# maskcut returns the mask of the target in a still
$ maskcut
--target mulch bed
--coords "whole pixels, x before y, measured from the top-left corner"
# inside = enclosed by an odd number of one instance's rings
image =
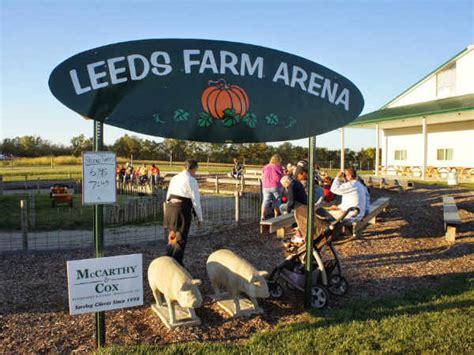
[[[465,189],[442,187],[420,187],[414,190],[401,193],[372,189],[372,197],[388,196],[392,199],[388,211],[380,216],[377,224],[366,229],[361,239],[337,246],[345,273],[351,287],[347,296],[331,301],[330,308],[343,307],[348,300],[398,295],[408,290],[431,285],[455,273],[474,273],[472,258],[474,250],[474,191]],[[211,252],[220,248],[227,248],[235,251],[250,261],[259,269],[270,270],[283,259],[283,250],[280,241],[271,235],[259,235],[257,223],[222,233],[191,237],[187,247],[185,263],[194,277],[204,280],[200,290],[204,296],[204,306],[196,311],[203,325],[169,331],[149,307],[154,301],[146,280],[144,280],[145,306],[106,312],[107,344],[164,344],[194,341],[211,341],[234,342],[247,338],[258,331],[270,330],[276,325],[305,320],[305,314],[302,305],[302,294],[294,291],[286,292],[282,298],[261,300],[265,314],[245,319],[231,319],[209,300],[211,289],[206,275],[205,262]],[[74,316],[68,315],[66,268],[66,261],[92,257],[89,249],[64,252],[45,252],[26,255],[1,255],[0,298],[0,350],[9,353],[94,351],[94,314]],[[457,243],[449,245],[444,237],[441,195],[455,196],[463,223],[459,228]],[[110,248],[106,252],[107,256],[143,252],[145,271],[150,261],[164,253],[164,244],[149,244]]]

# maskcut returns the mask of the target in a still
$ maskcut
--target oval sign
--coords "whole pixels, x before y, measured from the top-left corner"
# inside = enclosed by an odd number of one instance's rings
[[[83,116],[125,129],[150,135],[187,140],[213,142],[264,142],[290,140],[321,134],[346,125],[359,116],[364,104],[362,95],[355,85],[339,74],[323,66],[298,56],[259,46],[224,41],[185,39],[152,39],[118,43],[97,48],[80,53],[66,60],[54,69],[49,79],[49,87],[54,96],[66,106]]]

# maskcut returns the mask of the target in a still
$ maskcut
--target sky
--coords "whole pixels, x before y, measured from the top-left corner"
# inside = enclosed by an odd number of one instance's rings
[[[437,67],[474,42],[473,24],[474,8],[473,1],[407,0],[391,1],[387,0],[277,1],[256,0],[250,1],[182,1],[60,0],[0,0],[1,40],[0,139],[26,135],[38,135],[55,143],[68,144],[71,138],[80,134],[92,137],[92,123],[81,118],[54,98],[48,89],[48,79],[51,72],[60,62],[79,52],[112,43],[149,38],[197,38],[236,41],[269,47],[301,56],[323,65],[345,76],[359,88],[365,99],[363,114],[376,110]],[[345,146],[356,150],[375,146],[375,134],[373,130],[347,129],[345,137]],[[340,142],[340,132],[334,131],[317,137],[317,146],[338,149]],[[124,134],[135,134],[105,125],[104,142],[110,144]],[[160,138],[136,134],[141,137],[160,141]],[[307,145],[306,140],[297,140],[294,144]]]

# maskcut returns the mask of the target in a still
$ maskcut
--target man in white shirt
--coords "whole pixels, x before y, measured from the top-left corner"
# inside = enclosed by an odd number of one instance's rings
[[[168,188],[166,200],[167,202],[164,217],[164,226],[168,228],[169,232],[167,250],[167,255],[173,257],[181,264],[184,256],[184,252],[191,224],[193,211],[197,217],[199,228],[203,220],[198,183],[195,178],[198,167],[197,161],[191,160],[186,160],[184,170],[172,178]]]
[[[336,218],[340,217],[347,210],[352,207],[358,207],[360,212],[357,216],[352,212],[347,215],[345,219],[350,220],[361,220],[366,213],[366,194],[367,196],[366,187],[358,181],[356,172],[354,168],[349,168],[344,171],[339,172],[333,182],[331,188],[332,193],[342,196],[342,202],[337,206],[332,207],[329,212]],[[345,182],[340,181],[342,177],[345,177]]]

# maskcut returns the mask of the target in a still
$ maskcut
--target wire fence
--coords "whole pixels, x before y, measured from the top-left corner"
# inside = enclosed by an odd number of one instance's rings
[[[82,205],[79,194],[73,195],[72,208],[67,204],[53,206],[51,198],[48,194],[24,193],[1,197],[4,204],[0,218],[0,253],[45,250],[65,250],[79,248],[93,248],[93,206]],[[118,196],[117,204],[105,206],[104,211],[105,230],[104,235],[104,246],[122,245],[165,240],[165,231],[163,227],[163,205],[166,194],[166,190],[161,190],[150,196]],[[260,193],[237,193],[233,195],[205,195],[201,197],[204,221],[203,227],[198,228],[196,223],[192,224],[190,236],[203,235],[222,231],[243,224],[253,223],[259,220],[261,199]]]

